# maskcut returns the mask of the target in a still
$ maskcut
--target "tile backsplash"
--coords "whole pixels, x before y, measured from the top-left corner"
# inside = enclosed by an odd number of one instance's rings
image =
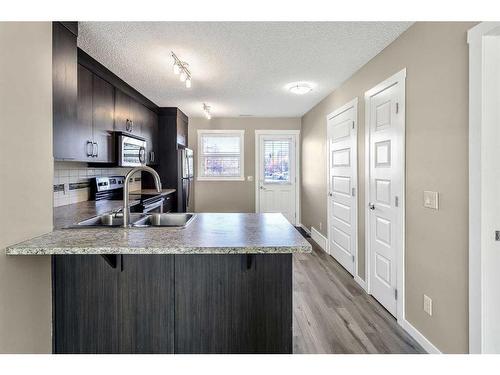
[[[70,162],[54,162],[54,180],[53,185],[54,203],[54,207],[57,207],[89,200],[90,188],[89,180],[97,176],[125,176],[131,168],[123,168],[119,167],[109,168],[98,168],[88,167],[86,163]],[[131,191],[137,190],[141,190],[140,172],[133,176],[134,180],[131,184]]]

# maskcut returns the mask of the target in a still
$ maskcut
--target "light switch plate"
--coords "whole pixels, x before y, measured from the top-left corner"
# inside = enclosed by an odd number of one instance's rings
[[[428,315],[432,316],[432,300],[431,298],[424,294],[424,310]]]
[[[424,201],[423,203],[424,207],[437,210],[439,209],[438,198],[438,192],[428,191],[424,191],[424,198],[423,196]]]

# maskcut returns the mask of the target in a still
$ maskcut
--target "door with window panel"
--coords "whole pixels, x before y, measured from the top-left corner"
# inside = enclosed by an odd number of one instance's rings
[[[262,213],[271,212],[278,212],[283,214],[292,224],[296,224],[296,184],[295,135],[267,135],[261,134],[259,137],[259,171],[258,178],[258,211]]]

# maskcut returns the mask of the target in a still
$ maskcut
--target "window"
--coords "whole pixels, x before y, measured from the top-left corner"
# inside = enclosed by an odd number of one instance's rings
[[[291,141],[288,139],[264,139],[264,179],[265,183],[290,183],[290,149]]]
[[[244,130],[198,130],[198,180],[244,180],[244,145]]]

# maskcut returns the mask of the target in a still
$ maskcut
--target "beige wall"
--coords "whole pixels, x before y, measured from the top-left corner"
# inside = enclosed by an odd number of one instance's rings
[[[301,128],[301,118],[214,118],[210,120],[203,118],[189,118],[189,145],[194,151],[195,161],[197,156],[197,129],[245,129],[244,148],[244,170],[245,176],[254,176],[254,181],[195,181],[195,211],[200,212],[255,212],[255,129],[262,129],[267,130],[272,129],[285,130]],[[195,164],[195,174],[198,168]]]
[[[364,92],[403,68],[407,67],[406,96],[406,318],[435,345],[443,352],[466,352],[468,348],[468,296],[467,292],[468,212],[468,50],[465,32],[476,23],[448,23],[416,23],[396,40],[302,118],[302,223],[308,227],[313,226],[326,235],[326,197],[327,193],[325,173],[326,153],[326,115],[357,96],[359,100],[358,116],[359,234],[360,264],[359,273],[364,279],[364,167]],[[424,189],[440,192],[440,211],[423,208],[422,197]],[[433,317],[426,315],[422,307],[424,293],[433,298]]]
[[[0,353],[51,353],[51,304],[50,257],[7,257],[3,249],[9,245],[47,232],[52,229],[52,188],[53,170],[52,147],[52,50],[51,23],[0,23],[0,120],[2,144],[0,162],[3,177],[0,192],[2,212],[0,221]]]

